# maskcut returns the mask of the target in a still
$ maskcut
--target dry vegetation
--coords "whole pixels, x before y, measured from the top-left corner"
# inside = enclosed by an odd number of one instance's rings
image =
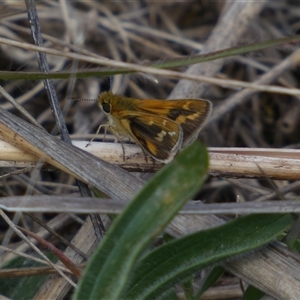
[[[203,51],[207,53],[227,48],[265,41],[297,34],[300,26],[300,5],[295,1],[267,1],[249,4],[223,1],[160,1],[105,1],[74,1],[70,4],[63,1],[38,1],[37,10],[46,47],[64,52],[71,52],[98,58],[105,58],[145,66],[155,61],[162,62],[185,55],[191,56]],[[224,84],[206,84],[194,81],[180,81],[173,76],[143,72],[114,76],[112,81],[107,77],[74,78],[54,80],[54,85],[64,114],[67,127],[73,140],[89,140],[104,117],[92,101],[69,101],[68,98],[95,99],[100,92],[111,89],[116,93],[138,98],[204,98],[213,101],[214,112],[206,127],[200,132],[208,147],[226,147],[299,149],[299,133],[300,92],[290,95],[283,89],[276,93],[257,89],[246,90],[232,86],[231,79],[250,83],[269,84],[295,91],[299,83],[299,68],[296,64],[299,59],[298,43],[289,43],[242,55],[177,69],[184,76],[185,72],[226,80]],[[300,178],[298,151],[272,152],[273,160],[269,161],[266,154],[260,154],[259,169],[255,163],[256,174],[252,174],[253,166],[244,164],[235,169],[240,159],[212,156],[211,175],[196,199],[205,199],[207,203],[240,202],[260,202],[264,200],[297,200],[300,186],[296,180]],[[2,196],[39,195],[80,196],[74,177],[69,175],[73,170],[66,173],[56,169],[49,172],[33,167],[31,162],[24,163],[24,154],[16,154],[11,165],[7,164],[7,158],[2,156],[1,176],[19,170],[19,174],[3,177],[0,190]],[[56,134],[55,124],[42,80],[16,80],[2,80],[1,86],[50,133]],[[91,224],[74,215],[38,214],[38,218],[69,241],[76,235],[74,243],[85,253],[90,253],[97,243],[93,236],[89,241],[81,239],[93,231]],[[0,36],[24,43],[32,43],[26,8],[22,1],[1,2]],[[0,43],[1,71],[30,72],[39,71],[35,51]],[[241,268],[227,266],[232,273],[226,273],[218,283],[202,299],[241,299],[242,293],[238,277],[246,281],[242,284],[254,283]],[[99,67],[99,65],[62,56],[48,55],[50,70],[67,70],[73,73],[77,70]],[[27,214],[7,214],[17,224],[42,236],[64,251],[65,244],[45,231]],[[1,245],[25,253],[29,248],[10,228],[6,222],[1,221]],[[132,171],[153,169],[141,159],[132,167],[132,162],[123,163],[119,146],[116,155],[108,150],[108,159]],[[198,220],[187,229],[176,225],[168,229],[170,233],[181,235],[186,232],[217,225],[217,221],[209,219]],[[63,297],[69,289],[61,290],[52,286],[65,284],[65,279],[53,279],[51,289]],[[1,107],[18,116],[22,114],[2,97]],[[266,282],[261,288],[276,296],[276,284]],[[89,151],[101,151],[103,146],[95,144]],[[263,74],[270,74],[269,80],[258,82]],[[12,254],[2,257],[2,264],[11,258]],[[130,198],[130,192],[125,196],[120,192],[119,198]],[[77,255],[74,262],[81,262],[82,258]],[[48,295],[45,290],[41,290],[39,295]],[[249,150],[246,155],[257,155]],[[14,169],[15,165],[27,169]],[[20,148],[28,153],[30,148]],[[253,271],[252,276],[262,276]],[[142,172],[134,174],[139,178]],[[43,206],[47,212],[47,202]],[[74,251],[68,250],[72,257]],[[105,66],[110,66],[109,60]]]

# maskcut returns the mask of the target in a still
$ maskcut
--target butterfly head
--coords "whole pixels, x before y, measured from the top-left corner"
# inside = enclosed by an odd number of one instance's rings
[[[113,99],[114,95],[113,96],[112,92],[104,92],[100,94],[98,98],[98,104],[102,110],[103,110],[106,115],[110,114],[112,109],[112,105],[111,103]]]

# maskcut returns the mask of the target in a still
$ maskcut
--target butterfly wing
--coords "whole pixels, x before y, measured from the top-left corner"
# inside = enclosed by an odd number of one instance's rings
[[[196,139],[200,131],[203,127],[210,116],[212,111],[212,104],[210,101],[201,99],[194,99],[164,100],[156,100],[135,100],[135,105],[138,106],[139,110],[149,114],[153,114],[163,116],[170,119],[174,121],[182,127],[183,133],[183,146],[185,146],[191,142]]]
[[[126,115],[126,118],[122,117],[118,120],[122,125],[130,134],[135,141],[137,143],[148,153],[154,158],[159,161],[166,163],[172,160],[172,159],[181,147],[183,136],[181,127],[175,122],[167,118],[161,116],[139,112],[135,113],[131,111],[124,111],[122,114]]]

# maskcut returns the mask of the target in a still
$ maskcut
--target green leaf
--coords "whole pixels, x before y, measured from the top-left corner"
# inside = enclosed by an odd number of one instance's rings
[[[194,293],[194,288],[193,284],[194,280],[194,276],[189,276],[186,280],[182,282],[181,286],[183,289],[185,295],[185,299],[187,300],[191,300],[195,298],[193,297]]]
[[[90,260],[88,265],[85,270],[73,299],[118,299],[125,287],[135,263],[151,240],[160,233],[183,205],[197,192],[204,181],[208,166],[208,155],[205,147],[198,142],[195,142],[180,153],[174,161],[159,171],[116,219],[112,225],[102,243]]]
[[[179,300],[179,298],[176,293],[174,289],[171,290],[167,292],[169,293],[165,293],[161,298],[160,296],[159,300]]]
[[[209,265],[214,264],[230,257],[259,247],[272,240],[285,229],[290,226],[293,221],[292,215],[272,214],[252,215],[236,219],[222,226],[192,234],[169,243],[158,248],[142,258],[140,264],[136,270],[132,279],[128,286],[128,292],[125,294],[124,299],[156,299],[161,295],[166,292],[176,284],[185,279],[196,271]]]
[[[250,285],[247,289],[244,295],[243,296],[242,300],[258,300],[262,298],[265,294],[265,293],[254,287]]]
[[[200,298],[206,290],[214,284],[224,272],[224,270],[222,267],[218,266],[213,268],[206,278],[197,294],[195,297],[195,299],[200,299]]]
[[[294,242],[293,247],[294,251],[296,251],[300,253],[300,240],[298,239]]]

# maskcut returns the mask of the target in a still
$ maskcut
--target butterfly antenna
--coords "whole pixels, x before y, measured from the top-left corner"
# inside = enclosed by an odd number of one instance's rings
[[[94,101],[94,102],[98,100],[96,99],[89,98],[91,99],[87,98],[68,98],[68,100],[75,101]]]
[[[111,76],[109,76],[110,80],[110,89],[108,90],[112,91],[113,83],[113,77]]]

